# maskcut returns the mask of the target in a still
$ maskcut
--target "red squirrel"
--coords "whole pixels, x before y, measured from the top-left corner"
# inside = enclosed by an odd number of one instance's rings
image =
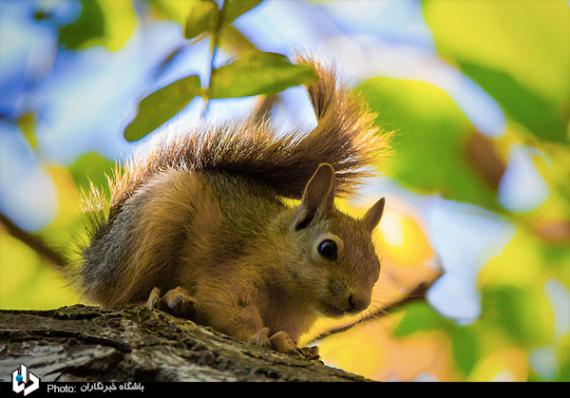
[[[298,337],[310,327],[318,315],[337,317],[366,309],[370,305],[372,288],[379,277],[381,267],[370,236],[382,217],[385,201],[381,197],[360,220],[338,211],[334,204],[335,194],[352,194],[362,178],[371,173],[365,169],[387,146],[387,136],[378,130],[364,103],[339,82],[334,72],[313,60],[300,57],[299,62],[313,66],[318,78],[307,86],[318,124],[312,131],[275,135],[267,119],[252,117],[245,121],[162,138],[150,150],[137,152],[123,168],[118,168],[110,184],[111,197],[107,201],[94,189],[89,198],[94,214],[89,244],[82,249],[83,266],[74,275],[85,297],[106,306],[143,302],[151,309],[156,307],[214,328],[235,338],[290,353],[317,354],[297,346]],[[283,198],[301,200],[296,206],[286,205]]]

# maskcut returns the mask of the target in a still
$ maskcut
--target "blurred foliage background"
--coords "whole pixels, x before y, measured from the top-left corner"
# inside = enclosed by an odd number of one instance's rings
[[[387,210],[374,239],[384,265],[371,309],[357,318],[319,321],[303,341],[318,343],[325,363],[378,380],[570,380],[570,297],[569,10],[567,0],[475,1],[401,0],[371,1],[229,0],[223,1],[175,0],[58,0],[18,1],[0,0],[0,309],[46,309],[83,302],[54,270],[63,255],[76,259],[73,247],[83,236],[80,193],[90,182],[105,187],[105,175],[157,129],[212,120],[238,119],[257,109],[270,110],[276,130],[311,127],[316,122],[301,84],[313,79],[313,72],[289,61],[296,51],[308,50],[328,62],[333,62],[351,87],[365,98],[383,129],[394,131],[392,154],[376,162],[383,176],[370,180],[359,198],[339,201],[342,208],[358,216],[380,195],[387,197]]]

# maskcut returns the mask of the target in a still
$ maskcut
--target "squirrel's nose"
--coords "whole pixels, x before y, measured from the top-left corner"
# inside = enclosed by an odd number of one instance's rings
[[[350,294],[348,298],[348,302],[347,311],[352,312],[357,312],[362,310],[366,308],[367,304],[366,300],[363,299],[358,297],[353,294]]]

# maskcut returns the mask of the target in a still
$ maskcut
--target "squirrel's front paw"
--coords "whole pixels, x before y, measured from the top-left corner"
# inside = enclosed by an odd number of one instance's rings
[[[291,354],[298,356],[303,358],[312,360],[319,359],[318,348],[316,347],[307,347],[299,348],[297,345],[285,331],[279,331],[272,335],[269,339],[272,348],[280,352]]]
[[[297,349],[301,351],[301,352],[303,356],[307,359],[314,360],[319,360],[320,358],[319,351],[317,346],[312,346],[310,347],[301,347]]]
[[[265,347],[269,347],[270,346],[269,335],[269,328],[265,327],[261,329],[251,337],[249,339],[249,343],[256,345]]]
[[[160,290],[155,287],[150,293],[146,303],[146,307],[151,310],[157,308],[178,317],[185,318],[190,318],[194,316],[195,312],[195,299],[188,293],[186,289],[179,287],[169,290],[164,296],[160,297]]]
[[[160,289],[156,287],[151,290],[151,291],[149,295],[145,304],[145,307],[150,310],[153,310],[157,305],[160,299]]]

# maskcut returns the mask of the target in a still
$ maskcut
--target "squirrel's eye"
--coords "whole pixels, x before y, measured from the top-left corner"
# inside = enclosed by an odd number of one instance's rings
[[[336,260],[337,258],[337,246],[335,242],[335,241],[328,239],[321,242],[318,247],[318,250],[320,254],[330,260]]]

